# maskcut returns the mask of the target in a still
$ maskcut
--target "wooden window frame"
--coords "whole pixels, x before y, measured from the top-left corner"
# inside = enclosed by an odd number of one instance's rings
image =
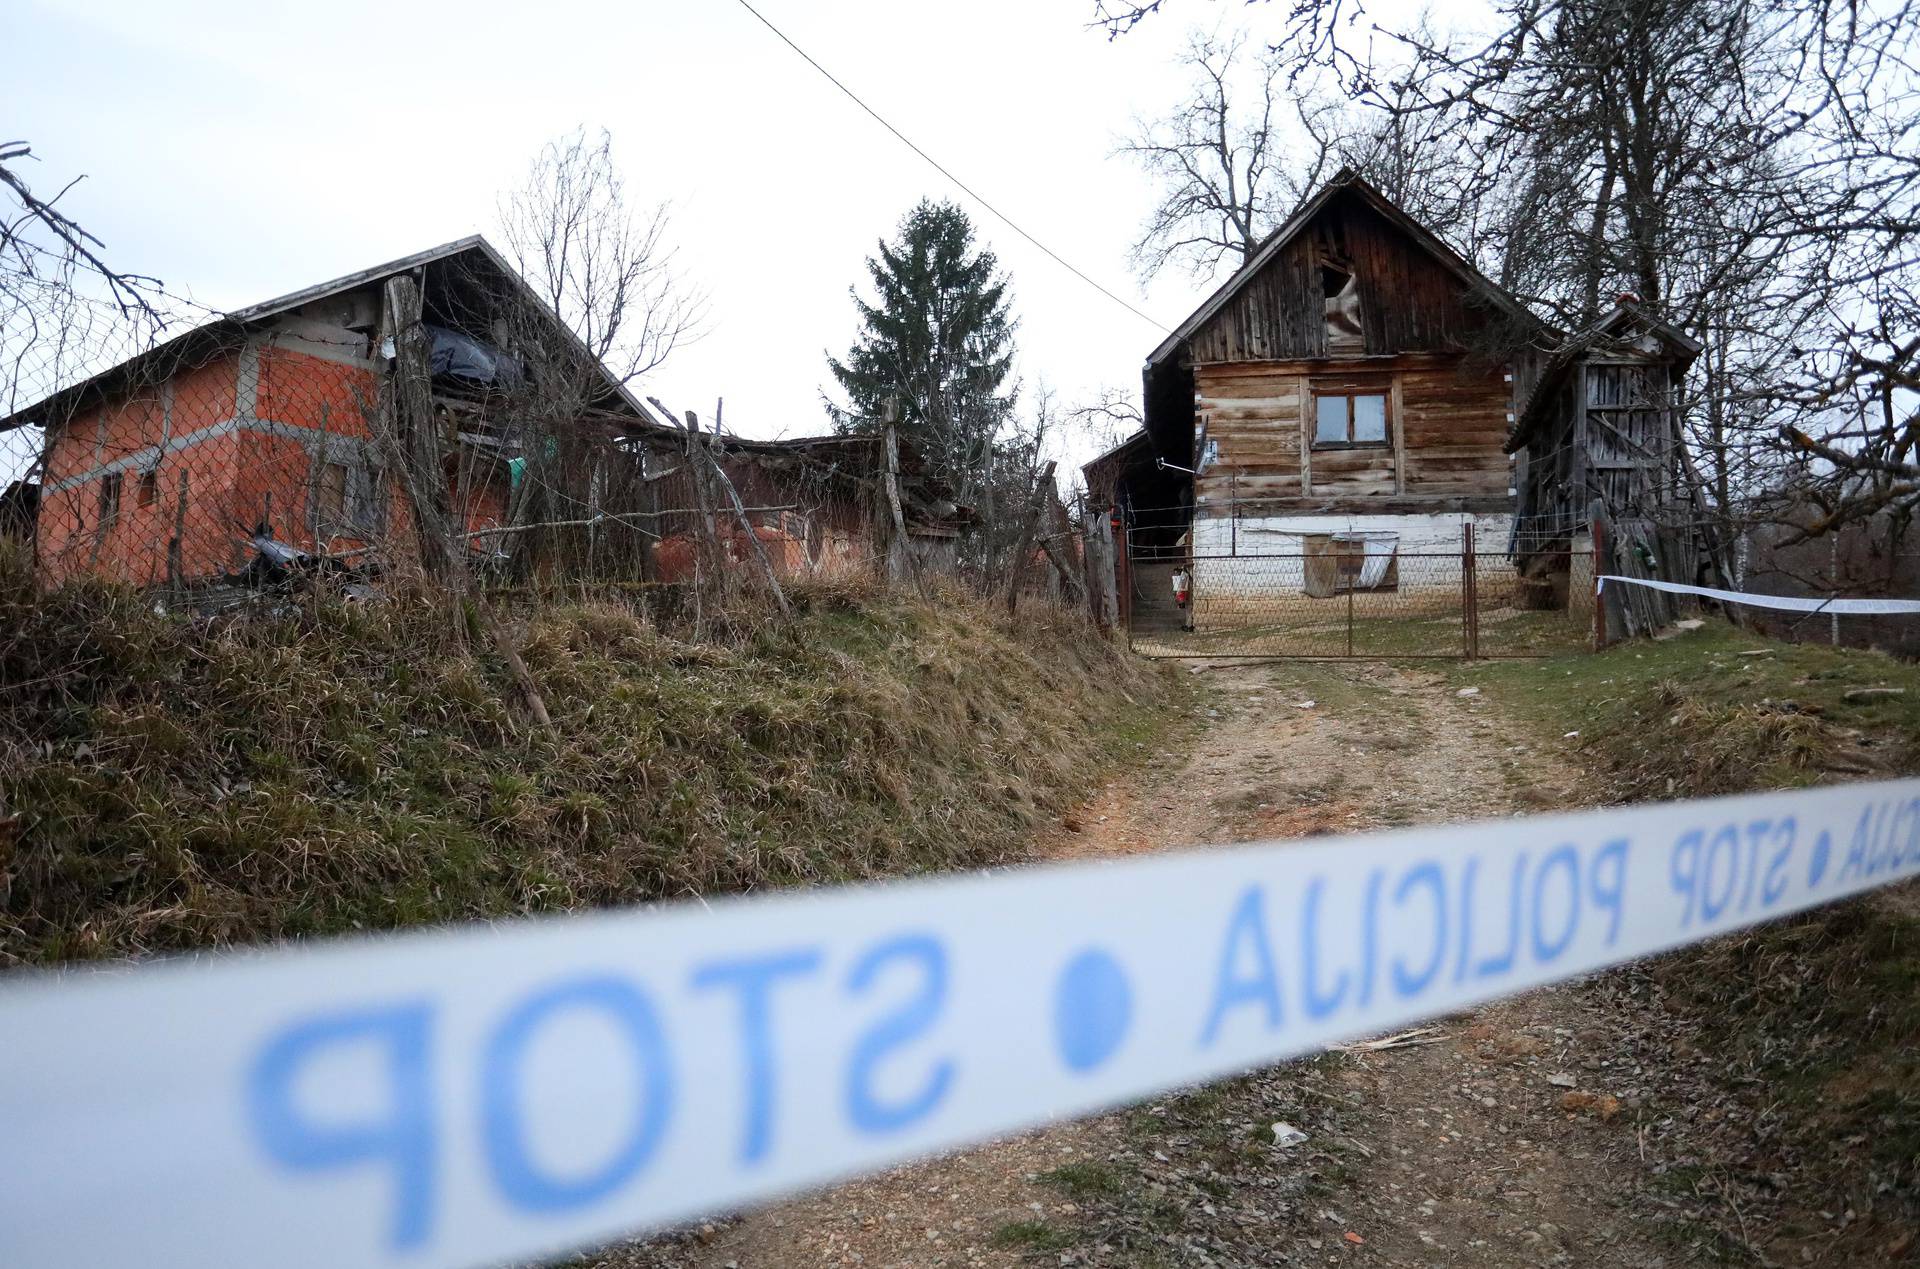
[[[1309,385],[1309,447],[1316,451],[1337,450],[1394,449],[1397,422],[1393,405],[1394,391],[1390,381],[1375,385],[1343,384]],[[1385,427],[1382,439],[1361,441],[1353,439],[1355,420],[1354,400],[1365,395],[1381,397]],[[1324,398],[1341,398],[1346,401],[1347,439],[1342,441],[1326,441],[1319,438],[1319,402]]]
[[[99,520],[97,527],[103,531],[112,527],[120,519],[124,483],[122,471],[115,471],[102,474],[96,496],[97,512]]]

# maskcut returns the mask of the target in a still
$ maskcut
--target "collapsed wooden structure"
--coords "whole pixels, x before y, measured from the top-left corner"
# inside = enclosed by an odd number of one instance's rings
[[[227,315],[71,385],[0,422],[0,430],[37,425],[46,435],[39,482],[7,498],[16,533],[29,528],[40,576],[51,584],[81,577],[192,589],[249,584],[297,565],[371,570],[415,563],[432,572],[679,580],[699,567],[694,538],[718,542],[716,566],[763,554],[781,574],[833,572],[896,557],[942,566],[972,518],[909,446],[876,434],[759,441],[672,425],[609,373],[486,240],[473,236],[343,276]],[[743,500],[734,516],[694,474],[708,471]]]

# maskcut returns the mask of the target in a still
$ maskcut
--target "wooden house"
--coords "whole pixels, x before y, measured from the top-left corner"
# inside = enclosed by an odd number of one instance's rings
[[[1339,586],[1387,589],[1402,584],[1390,560],[1400,552],[1457,550],[1469,524],[1482,542],[1504,548],[1513,527],[1512,467],[1505,448],[1514,420],[1515,349],[1544,338],[1543,324],[1437,237],[1357,175],[1345,171],[1309,199],[1253,252],[1247,262],[1149,356],[1145,370],[1145,436],[1160,461],[1187,472],[1185,531],[1197,600],[1203,604],[1219,557],[1270,556],[1261,585],[1304,589],[1310,580],[1304,557],[1332,550],[1366,550],[1390,565],[1353,571]]]
[[[1136,598],[1155,599],[1164,573],[1190,572],[1194,608],[1181,619],[1206,628],[1210,608],[1229,590],[1240,600],[1278,593],[1324,598],[1352,592],[1460,585],[1457,567],[1408,565],[1407,556],[1457,554],[1470,533],[1478,558],[1517,570],[1519,585],[1500,588],[1526,606],[1564,606],[1571,549],[1583,547],[1596,508],[1624,526],[1601,567],[1619,568],[1629,535],[1640,558],[1674,558],[1663,572],[1682,575],[1690,545],[1651,541],[1694,492],[1677,410],[1679,386],[1700,345],[1629,297],[1599,322],[1570,337],[1552,329],[1364,179],[1345,171],[1305,201],[1146,361],[1142,431],[1086,466],[1089,490],[1125,531]]]

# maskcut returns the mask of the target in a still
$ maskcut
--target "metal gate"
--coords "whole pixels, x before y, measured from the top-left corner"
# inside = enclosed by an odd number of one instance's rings
[[[1478,555],[1469,532],[1460,549],[1444,551],[1371,550],[1364,542],[1333,537],[1298,551],[1191,555],[1161,550],[1129,553],[1126,622],[1132,649],[1149,656],[1185,658],[1239,656],[1288,658],[1453,659],[1543,656],[1591,648],[1594,625],[1592,553],[1556,544],[1513,554]],[[1175,603],[1175,575],[1186,573],[1188,602]]]

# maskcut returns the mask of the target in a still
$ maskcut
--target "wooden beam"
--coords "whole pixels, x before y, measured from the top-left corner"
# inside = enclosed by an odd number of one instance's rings
[[[1047,505],[1046,493],[1051,489],[1056,462],[1050,459],[1040,473],[1030,494],[1029,507],[1019,542],[1009,568],[1006,595],[1006,606],[1010,616],[1016,609],[1018,586],[1033,544],[1037,522]]]

